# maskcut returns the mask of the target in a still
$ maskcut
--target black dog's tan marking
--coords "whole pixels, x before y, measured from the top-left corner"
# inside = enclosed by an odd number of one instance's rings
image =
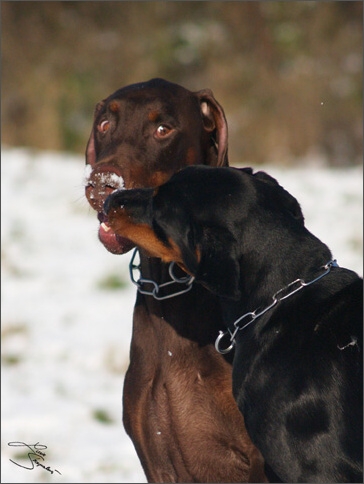
[[[171,238],[167,242],[162,242],[156,235],[151,226],[145,223],[139,223],[135,224],[127,209],[112,209],[108,215],[108,220],[116,234],[121,234],[129,240],[133,242],[137,245],[142,245],[143,247],[151,257],[158,257],[164,262],[178,262],[183,266],[183,261],[180,251]],[[142,240],[142,244],[137,243]]]
[[[165,238],[159,238],[156,234],[152,227],[152,222],[150,208],[148,203],[143,210],[138,212],[139,202],[139,198],[137,198],[137,207],[133,199],[132,203],[128,198],[129,192],[134,200],[135,194],[142,194],[143,198],[157,195],[158,188],[155,189],[135,190],[128,190],[124,195],[124,205],[120,206],[114,206],[108,210],[107,218],[108,222],[115,232],[121,235],[144,249],[150,256],[160,258],[164,263],[175,262],[184,270],[192,275],[192,267],[186,267],[180,247],[174,241],[171,237]],[[195,248],[194,260],[198,263],[201,256],[199,249]],[[134,220],[137,211],[138,223]]]
[[[248,169],[189,167],[176,174],[154,194],[143,192],[115,192],[105,203],[105,214],[111,214],[116,206],[124,205],[129,217],[128,234],[135,228],[135,243],[167,259],[175,257],[205,286],[220,297],[226,325],[233,333],[235,320],[252,311],[257,314],[272,303],[272,297],[296,279],[315,282],[279,302],[242,330],[237,330],[233,369],[233,391],[252,440],[262,453],[271,472],[284,482],[363,482],[362,464],[363,456],[363,280],[354,271],[334,266],[324,267],[333,257],[328,247],[306,229],[298,202],[272,178],[261,172],[254,174]],[[144,238],[137,228],[141,222],[156,234]],[[110,223],[116,227],[116,217]]]

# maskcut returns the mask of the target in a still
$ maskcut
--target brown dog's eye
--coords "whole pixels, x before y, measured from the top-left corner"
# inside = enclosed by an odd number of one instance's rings
[[[99,125],[98,128],[99,131],[104,133],[105,132],[109,129],[110,125],[110,122],[107,120],[102,121]]]
[[[156,137],[161,138],[162,138],[166,136],[171,132],[171,128],[165,125],[159,125],[156,131]]]

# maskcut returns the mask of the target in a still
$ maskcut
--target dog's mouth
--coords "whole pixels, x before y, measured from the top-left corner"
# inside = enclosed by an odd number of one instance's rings
[[[108,222],[107,217],[103,212],[103,206],[107,197],[116,190],[121,189],[125,189],[124,181],[120,173],[116,171],[115,167],[107,166],[103,166],[98,169],[92,170],[91,165],[86,165],[85,180],[85,194],[88,201],[91,206],[98,214],[98,219],[100,223],[98,235],[100,241],[108,251],[114,254],[123,254],[131,250],[136,245],[128,239],[116,234],[110,226]]]
[[[108,223],[107,217],[104,213],[100,212],[98,214],[98,219],[100,223],[98,235],[99,239],[108,251],[114,254],[123,254],[135,247],[135,244],[128,239],[121,236],[115,233]]]

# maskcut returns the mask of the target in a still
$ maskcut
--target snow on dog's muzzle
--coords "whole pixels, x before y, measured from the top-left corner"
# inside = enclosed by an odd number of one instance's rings
[[[125,189],[124,179],[117,171],[114,166],[106,165],[101,165],[92,170],[91,164],[87,164],[85,170],[85,175],[84,179],[85,187],[85,194],[88,201],[92,208],[98,212],[98,219],[100,223],[98,234],[99,239],[108,251],[114,254],[122,254],[127,252],[133,248],[134,244],[129,240],[116,234],[111,228],[107,221],[107,218],[103,212],[104,203],[108,196],[116,190]]]

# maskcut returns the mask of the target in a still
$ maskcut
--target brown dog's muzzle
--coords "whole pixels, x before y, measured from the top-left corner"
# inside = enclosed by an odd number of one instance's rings
[[[120,173],[116,167],[108,164],[103,164],[93,169],[88,163],[86,166],[85,185],[85,195],[92,208],[98,212],[102,212],[104,202],[108,196],[115,190],[124,188],[124,181]]]
[[[100,223],[98,235],[99,239],[108,251],[115,254],[122,254],[127,252],[135,246],[130,240],[116,234],[111,228],[108,223],[107,217],[103,213],[103,206],[107,197],[116,190],[125,188],[123,178],[118,168],[108,163],[104,163],[94,168],[91,164],[86,164],[85,181],[85,194],[88,201],[94,210],[98,212],[98,218]]]

